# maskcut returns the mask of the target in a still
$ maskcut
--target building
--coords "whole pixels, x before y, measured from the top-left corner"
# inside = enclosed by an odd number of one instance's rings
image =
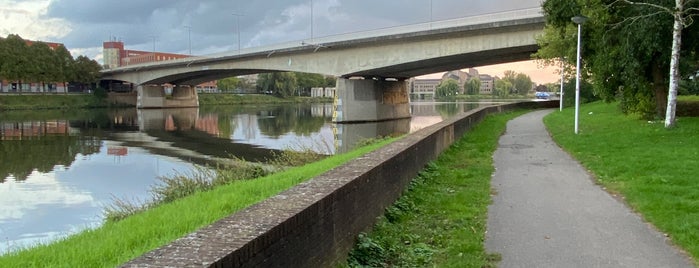
[[[410,87],[410,94],[412,99],[434,99],[435,92],[438,85],[441,83],[442,79],[411,79],[409,87]]]
[[[111,39],[110,41],[103,42],[103,67],[107,69],[115,68],[119,67],[152,62],[165,61],[192,57],[189,55],[151,51],[129,50],[125,49],[124,43],[115,39]],[[195,89],[199,92],[218,92],[216,80],[197,85]],[[166,85],[166,91],[170,91],[172,89],[172,85]]]
[[[103,49],[104,67],[108,69],[137,64],[178,59],[190,57],[190,55],[149,51],[129,50],[125,49],[123,42],[114,39],[103,43]]]

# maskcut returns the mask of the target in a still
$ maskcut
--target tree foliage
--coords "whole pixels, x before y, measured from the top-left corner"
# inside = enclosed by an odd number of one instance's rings
[[[459,85],[457,81],[453,79],[446,79],[441,82],[437,87],[435,91],[435,97],[438,98],[447,99],[455,97],[458,93],[459,89]]]
[[[638,113],[646,117],[664,117],[667,100],[672,38],[673,17],[650,5],[636,5],[616,0],[547,0],[542,3],[547,20],[547,25],[542,36],[537,40],[541,48],[535,55],[551,63],[562,58],[571,66],[575,64],[577,47],[577,26],[571,21],[571,17],[581,14],[590,18],[582,27],[582,76],[592,84],[594,93],[607,101],[620,100],[622,111]],[[684,78],[691,72],[696,71],[697,56],[696,52],[699,45],[699,28],[694,24],[683,30],[684,41],[681,48],[684,63],[680,68]],[[674,10],[674,0],[656,0],[644,2]],[[688,0],[686,8],[697,8],[699,1]],[[570,69],[567,75],[572,76]]]
[[[30,45],[18,35],[9,34],[5,39],[0,38],[0,79],[19,82],[20,88],[17,90],[22,91],[21,86],[23,82],[34,82],[42,84],[41,90],[46,90],[45,83],[66,82],[76,83],[80,85],[87,85],[97,82],[100,76],[101,66],[96,61],[92,60],[85,56],[80,56],[75,60],[64,46],[58,46],[52,50],[46,43],[40,42],[34,42]]]
[[[481,81],[478,77],[475,77],[470,79],[466,82],[464,86],[467,95],[477,95],[480,93]]]
[[[320,74],[317,74],[294,72],[267,73],[258,75],[257,85],[260,90],[264,92],[270,92],[274,94],[285,98],[295,95],[309,94],[311,88],[316,87],[334,87],[336,83],[336,78],[331,76],[324,76]]]

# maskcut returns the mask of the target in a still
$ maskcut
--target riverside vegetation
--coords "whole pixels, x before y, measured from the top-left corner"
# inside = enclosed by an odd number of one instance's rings
[[[524,111],[514,112],[489,116],[451,146],[414,179],[402,196],[393,206],[389,207],[370,233],[359,235],[357,243],[343,266],[354,267],[490,267],[499,259],[498,255],[485,253],[484,244],[487,215],[487,207],[490,202],[490,178],[493,171],[492,155],[497,146],[499,136],[504,132],[507,121],[526,112]]]
[[[552,113],[543,120],[554,140],[592,173],[597,182],[613,194],[618,196],[696,260],[699,256],[699,184],[698,174],[699,146],[699,117],[680,117],[675,128],[665,129],[662,121],[640,121],[637,115],[625,115],[618,109],[618,103],[594,103],[581,106],[580,135],[573,134],[573,109]],[[492,267],[499,258],[497,254],[487,254],[484,249],[486,213],[490,198],[490,179],[492,172],[492,154],[507,121],[523,112],[490,116],[446,151],[413,181],[403,197],[388,209],[370,233],[359,235],[358,241],[344,266],[355,267],[430,267]],[[681,101],[689,109],[699,104],[699,98],[695,97],[681,97]]]
[[[676,244],[688,252],[695,260],[699,259],[699,176],[699,167],[697,163],[699,159],[699,117],[678,117],[675,128],[665,129],[662,121],[652,121],[640,120],[635,116],[622,114],[616,104],[594,103],[581,106],[579,127],[581,134],[573,135],[573,110],[569,109],[549,115],[543,120],[555,141],[592,173],[597,182],[613,194],[618,194],[635,211],[665,234]],[[699,97],[682,97],[681,102],[698,104]]]
[[[272,196],[282,191],[389,143],[398,138],[390,138],[376,141],[347,153],[331,156],[316,162],[297,167],[292,167],[282,171],[251,180],[240,177],[222,178],[233,175],[236,171],[202,174],[195,177],[179,176],[163,179],[164,184],[154,188],[154,197],[162,197],[154,203],[142,206],[124,201],[111,209],[114,216],[108,220],[100,227],[75,234],[50,244],[40,245],[28,249],[11,252],[0,257],[0,267],[113,267],[132,259],[249,206]],[[261,170],[254,166],[248,166],[248,175],[254,175]],[[289,158],[295,161],[306,156],[288,156],[282,163],[288,163]],[[209,182],[214,178],[218,182]]]

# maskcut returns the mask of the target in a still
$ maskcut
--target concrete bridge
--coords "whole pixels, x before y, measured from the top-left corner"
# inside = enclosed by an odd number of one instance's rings
[[[116,68],[103,71],[103,81],[125,81],[137,85],[139,108],[157,108],[177,106],[197,106],[197,99],[193,85],[208,81],[234,76],[269,72],[290,71],[338,76],[334,122],[355,122],[378,121],[410,117],[407,78],[421,75],[471,67],[531,59],[530,55],[538,49],[535,37],[543,31],[545,20],[540,8],[531,8],[476,16],[338,35],[269,46],[232,51],[213,55]],[[162,84],[175,84],[171,100],[178,103],[166,104]]]

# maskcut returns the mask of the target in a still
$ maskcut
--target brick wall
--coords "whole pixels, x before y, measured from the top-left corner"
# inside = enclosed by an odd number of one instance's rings
[[[384,213],[384,209],[395,201],[420,170],[488,114],[520,108],[554,108],[559,106],[557,101],[508,104],[477,109],[461,117],[452,119],[421,130],[385,147],[361,157],[239,212],[129,262],[123,267],[332,267],[338,262],[342,261],[353,246],[358,233],[368,230],[375,222],[376,218]]]

